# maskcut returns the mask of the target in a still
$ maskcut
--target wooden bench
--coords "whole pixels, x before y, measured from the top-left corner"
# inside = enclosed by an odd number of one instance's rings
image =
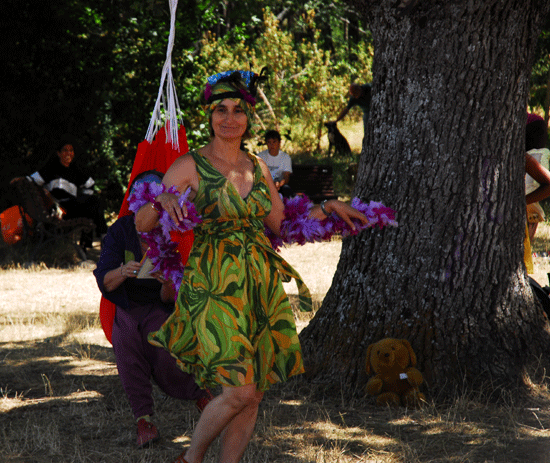
[[[68,240],[78,254],[84,261],[88,258],[78,243],[82,231],[93,232],[95,225],[91,219],[85,218],[64,219],[60,218],[55,200],[46,190],[24,177],[16,179],[11,182],[15,192],[23,221],[25,231],[23,240],[32,245],[29,261],[33,261],[38,251],[43,250],[51,243],[62,240]],[[30,222],[26,220],[26,215],[30,218]]]
[[[332,166],[328,165],[321,165],[292,165],[293,172],[290,177],[289,185],[296,194],[305,194],[314,202],[319,202],[326,199],[337,199],[337,195],[334,193],[333,180],[333,173]]]

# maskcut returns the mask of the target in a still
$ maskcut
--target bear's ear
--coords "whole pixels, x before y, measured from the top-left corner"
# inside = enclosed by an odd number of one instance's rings
[[[368,347],[366,355],[366,373],[369,374],[371,373],[371,370],[370,357],[374,344],[372,344],[368,346]]]
[[[410,357],[411,365],[412,366],[414,367],[416,365],[417,361],[416,356],[409,341],[405,340],[401,340],[402,344],[405,346],[408,351]]]

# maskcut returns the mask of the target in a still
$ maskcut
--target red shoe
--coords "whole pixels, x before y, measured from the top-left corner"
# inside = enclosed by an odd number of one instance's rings
[[[209,402],[214,399],[214,397],[208,388],[207,390],[206,388],[204,395],[200,397],[200,398],[196,400],[196,406],[200,414],[202,412]]]
[[[155,425],[144,418],[141,418],[137,424],[137,447],[142,448],[151,444],[159,439],[159,434],[157,429]]]

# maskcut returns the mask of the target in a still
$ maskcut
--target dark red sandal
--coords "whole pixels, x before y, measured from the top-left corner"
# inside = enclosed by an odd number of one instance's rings
[[[184,456],[186,452],[187,451],[183,451],[173,463],[188,463],[187,460],[185,460]]]
[[[201,413],[209,402],[214,399],[214,397],[208,388],[207,390],[206,388],[204,395],[200,397],[200,398],[196,400],[196,406],[199,412],[200,413]]]

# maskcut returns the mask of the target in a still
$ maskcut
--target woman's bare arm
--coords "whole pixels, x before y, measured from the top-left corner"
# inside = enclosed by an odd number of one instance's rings
[[[540,185],[536,190],[526,195],[526,203],[529,204],[540,201],[550,196],[550,172],[538,162],[535,158],[528,154],[526,154],[526,163],[525,172],[529,175]]]
[[[189,186],[196,192],[198,188],[198,178],[195,163],[191,155],[186,154],[176,159],[163,178],[163,184],[167,187],[175,186],[180,193],[185,192]],[[158,225],[159,214],[153,207],[152,203],[148,203],[141,208],[135,215],[135,224],[138,232],[148,232]],[[187,211],[179,206],[177,196],[173,194],[163,193],[155,198],[162,208],[167,211],[174,221],[177,223],[186,215]]]

